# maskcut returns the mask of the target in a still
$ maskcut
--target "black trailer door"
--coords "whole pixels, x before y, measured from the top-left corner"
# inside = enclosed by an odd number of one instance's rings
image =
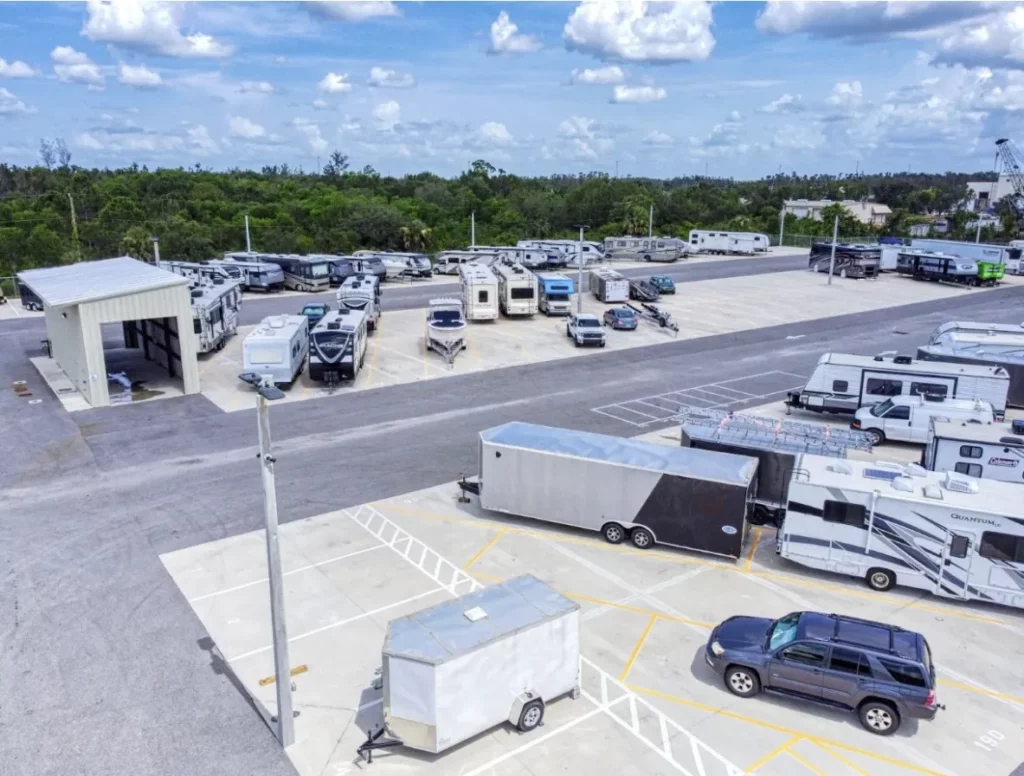
[[[747,503],[747,486],[727,484],[675,475],[662,475],[635,518],[634,522],[650,529],[659,543],[737,558],[742,553],[743,535]]]

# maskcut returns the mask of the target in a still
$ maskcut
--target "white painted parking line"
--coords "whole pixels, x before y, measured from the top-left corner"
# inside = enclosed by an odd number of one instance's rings
[[[740,391],[729,387],[723,383],[719,383],[714,386],[716,393],[735,394],[737,398],[752,397],[755,395],[745,391]]]
[[[642,404],[663,414],[663,417],[671,417],[677,414],[676,410],[669,409],[652,403],[648,401],[639,400],[634,403]]]

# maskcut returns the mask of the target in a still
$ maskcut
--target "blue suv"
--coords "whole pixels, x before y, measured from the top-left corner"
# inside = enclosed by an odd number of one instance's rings
[[[864,729],[878,735],[893,735],[906,718],[932,719],[940,707],[935,696],[936,677],[929,646],[923,635],[886,624],[833,614],[797,611],[777,620],[745,616],[733,616],[714,628],[704,652],[707,665],[723,676],[726,688],[738,697],[749,698],[763,691],[789,696],[856,713]]]

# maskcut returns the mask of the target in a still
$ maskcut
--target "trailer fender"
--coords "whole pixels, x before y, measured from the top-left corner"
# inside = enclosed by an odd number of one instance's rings
[[[529,690],[516,696],[512,704],[508,718],[509,722],[522,732],[529,732],[542,724],[545,710],[545,705],[543,700],[537,692]]]

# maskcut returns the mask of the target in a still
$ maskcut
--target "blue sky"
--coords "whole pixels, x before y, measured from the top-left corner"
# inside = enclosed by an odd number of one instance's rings
[[[660,3],[656,2],[526,3],[461,2],[175,3],[129,0],[113,3],[5,3],[0,18],[0,160],[22,164],[35,161],[40,137],[64,137],[78,165],[254,167],[285,162],[311,171],[335,148],[349,155],[353,165],[396,175],[427,170],[454,176],[477,157],[521,175],[587,171],[662,176],[704,173],[750,179],[789,169],[799,173],[992,168],[995,137],[1013,133],[1024,106],[1024,6],[980,3]]]

